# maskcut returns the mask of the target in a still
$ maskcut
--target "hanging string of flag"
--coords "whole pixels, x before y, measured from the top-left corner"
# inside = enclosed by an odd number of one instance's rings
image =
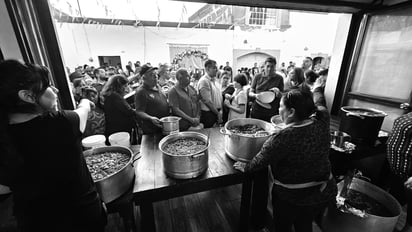
[[[110,20],[110,24],[115,25],[125,26],[129,25],[138,28],[142,26],[154,26],[158,28],[162,27],[162,9],[167,8],[166,0],[155,0],[155,8],[157,12],[156,21],[142,21],[139,17],[135,10],[137,8],[133,4],[137,3],[130,0],[123,0],[130,12],[133,18],[131,23],[129,19],[125,20],[118,19],[113,11],[111,10],[109,5],[105,3],[108,0],[95,0],[95,3],[105,16],[105,18]],[[78,23],[95,25],[101,29],[109,23],[107,21],[86,17],[87,13],[87,9],[80,9],[86,4],[78,0],[61,0],[59,1],[51,1],[52,9],[56,10],[55,17],[60,19],[64,18],[66,19],[61,21],[67,21],[68,18],[73,23]],[[218,24],[226,24],[231,21],[230,16],[232,13],[231,7],[227,6],[211,4],[210,13],[207,14],[207,17],[199,18],[198,17],[196,25],[192,23],[192,28],[204,28],[209,29],[213,28]],[[181,28],[183,22],[186,28],[190,22],[188,22],[188,10],[186,4],[183,2],[179,2],[180,6],[180,15],[177,24],[175,24],[177,29]],[[231,30],[235,25],[233,22],[227,29]],[[86,13],[82,15],[82,10],[84,10]],[[167,23],[169,28],[171,23]],[[149,23],[151,22],[155,23],[155,25]],[[163,26],[167,26],[164,23]]]

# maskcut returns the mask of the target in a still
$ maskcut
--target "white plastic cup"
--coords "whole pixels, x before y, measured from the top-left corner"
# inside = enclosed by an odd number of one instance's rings
[[[105,146],[106,137],[103,135],[91,135],[93,136],[89,136],[83,139],[82,140],[82,146],[83,146],[85,150],[91,149],[93,148]]]
[[[109,137],[109,141],[111,145],[117,145],[126,147],[130,147],[130,136],[128,132],[120,132],[112,134]]]

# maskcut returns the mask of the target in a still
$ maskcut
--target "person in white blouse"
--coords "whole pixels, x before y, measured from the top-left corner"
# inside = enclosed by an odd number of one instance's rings
[[[229,113],[228,120],[230,120],[240,118],[246,118],[246,109],[247,99],[246,90],[243,88],[248,84],[246,74],[242,73],[237,75],[234,78],[234,83],[235,90],[233,94],[232,95],[226,94],[225,97],[224,105],[229,109]]]

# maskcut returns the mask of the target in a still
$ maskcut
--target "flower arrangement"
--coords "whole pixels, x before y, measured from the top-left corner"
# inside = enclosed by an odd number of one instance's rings
[[[205,53],[199,50],[194,49],[196,50],[189,49],[189,50],[184,51],[176,55],[172,62],[172,65],[176,65],[181,61],[182,61],[185,56],[193,56],[198,57],[202,59],[202,61],[204,61],[208,59],[208,55]]]

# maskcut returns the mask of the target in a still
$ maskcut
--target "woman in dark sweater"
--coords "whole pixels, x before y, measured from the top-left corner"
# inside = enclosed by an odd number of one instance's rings
[[[136,111],[130,107],[130,106],[123,97],[126,92],[128,82],[127,78],[122,75],[116,75],[111,77],[104,87],[102,91],[102,95],[104,100],[104,109],[106,124],[105,133],[106,137],[107,137],[114,133],[119,132],[127,132],[130,134],[132,130],[136,125]]]
[[[293,225],[296,232],[303,231],[312,231],[312,220],[335,198],[337,190],[336,184],[331,175],[331,168],[329,160],[330,139],[329,128],[329,117],[328,112],[324,106],[315,104],[310,91],[292,90],[282,97],[279,110],[282,120],[286,123],[287,127],[278,133],[271,136],[264,144],[261,150],[250,163],[235,162],[234,167],[242,171],[250,171],[270,165],[275,180],[272,191],[273,217],[276,231],[291,231]],[[316,89],[313,96],[316,103],[324,97]]]

